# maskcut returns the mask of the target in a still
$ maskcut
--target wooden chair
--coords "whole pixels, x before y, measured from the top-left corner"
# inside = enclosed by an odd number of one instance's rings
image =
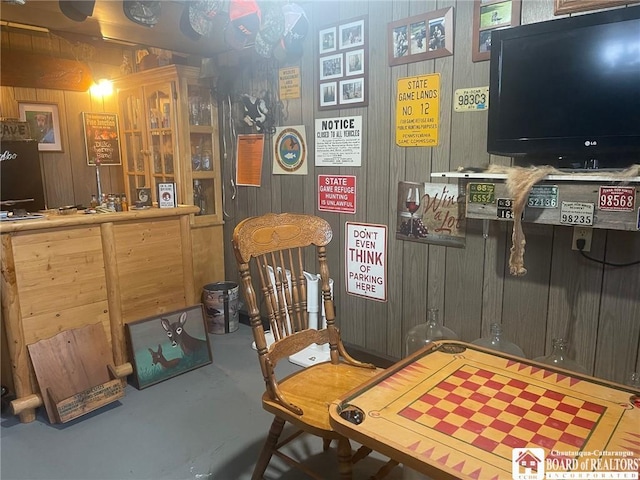
[[[236,226],[232,241],[241,279],[241,286],[247,306],[260,365],[266,386],[262,399],[263,408],[275,416],[252,475],[253,480],[261,480],[273,454],[277,455],[290,465],[299,468],[313,479],[326,480],[326,473],[322,477],[279,449],[303,432],[322,437],[325,451],[334,439],[338,441],[338,467],[341,480],[352,479],[352,464],[369,454],[371,450],[363,447],[353,454],[349,440],[331,429],[328,408],[331,402],[366,381],[380,371],[372,365],[359,362],[347,353],[341,341],[339,331],[334,322],[334,306],[331,296],[326,248],[332,237],[332,231],[328,223],[319,217],[308,215],[283,213],[266,215],[245,219]],[[307,308],[307,284],[304,273],[305,258],[313,259],[314,250],[318,261],[306,272],[313,273],[318,268],[326,318],[326,328],[318,330],[309,328]],[[276,378],[275,369],[278,362],[315,343],[319,345],[330,344],[330,361],[313,365],[282,379]],[[253,283],[252,272],[258,280],[274,342],[268,345],[265,336],[256,289]],[[295,426],[297,431],[284,440],[278,441],[286,421]],[[380,469],[375,478],[390,471],[397,463],[391,461]],[[287,281],[287,271],[292,274]]]

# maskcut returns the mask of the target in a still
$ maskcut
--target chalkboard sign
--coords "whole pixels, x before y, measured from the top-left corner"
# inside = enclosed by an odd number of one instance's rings
[[[121,165],[119,135],[117,114],[111,113],[96,113],[82,112],[87,161],[88,165],[95,165],[97,159],[101,165]]]

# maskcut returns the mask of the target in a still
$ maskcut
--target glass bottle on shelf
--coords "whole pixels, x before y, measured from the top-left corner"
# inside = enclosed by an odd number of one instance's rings
[[[439,318],[439,310],[435,308],[428,309],[426,322],[415,326],[410,329],[406,337],[405,354],[408,355],[418,350],[424,346],[436,340],[458,340],[457,334],[450,329],[441,324]]]
[[[588,374],[587,370],[578,363],[569,357],[568,352],[568,347],[569,345],[567,341],[561,338],[554,338],[552,341],[552,351],[550,355],[538,357],[533,360],[535,361],[583,374]]]
[[[630,386],[636,389],[640,389],[640,372],[632,372],[630,373],[629,373],[627,378],[625,381],[625,385]]]
[[[472,344],[487,348],[522,357],[525,357],[523,350],[517,345],[511,342],[504,337],[501,324],[497,323],[492,323],[490,326],[490,331],[489,335],[473,341]]]
[[[199,207],[200,211],[195,214],[200,215],[206,214],[206,201],[203,190],[202,185],[200,181],[196,179],[193,181],[194,201],[194,205]]]

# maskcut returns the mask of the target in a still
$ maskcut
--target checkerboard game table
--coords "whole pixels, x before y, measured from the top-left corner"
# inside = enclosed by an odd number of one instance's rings
[[[457,341],[443,341],[434,343],[395,364],[370,381],[329,405],[331,422],[336,431],[391,458],[433,478],[463,478],[484,480],[505,479],[539,479],[638,478],[640,455],[640,391],[620,385]],[[603,473],[620,472],[625,475],[595,476]]]

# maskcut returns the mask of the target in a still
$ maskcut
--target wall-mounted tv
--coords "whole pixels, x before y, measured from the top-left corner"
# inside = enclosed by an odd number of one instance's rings
[[[634,6],[493,31],[491,40],[490,93],[487,149],[489,153],[514,157],[517,164],[547,164],[563,168],[621,168],[640,161],[640,6]]]

